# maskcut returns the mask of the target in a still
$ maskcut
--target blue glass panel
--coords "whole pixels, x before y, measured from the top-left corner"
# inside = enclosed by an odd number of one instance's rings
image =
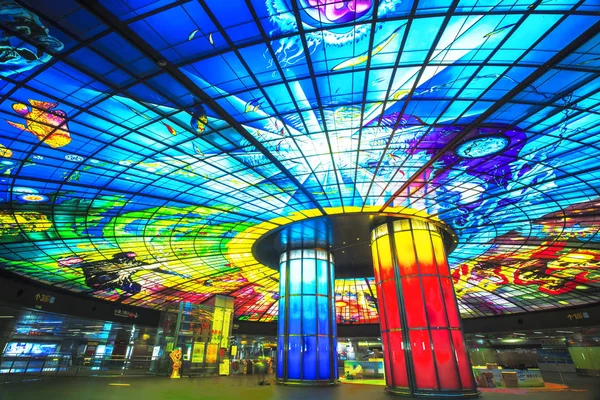
[[[337,360],[337,342],[338,344],[337,338],[334,337],[332,341],[333,345],[333,348],[334,360]],[[335,361],[334,362],[334,379],[338,379],[339,377],[339,370],[340,369],[336,368]]]
[[[317,297],[318,313],[318,334],[325,334],[325,335],[329,333],[329,318],[333,315],[330,310],[328,306],[328,301],[327,297],[323,297],[319,296]]]
[[[315,296],[302,296],[302,324],[303,322],[302,330],[302,334],[317,334],[317,304]]]
[[[329,338],[323,337],[318,337],[318,364],[319,372],[318,377],[322,380],[330,379],[331,375],[331,364],[332,360],[331,357],[331,353],[329,343]],[[336,367],[332,369],[337,369]]]
[[[276,369],[277,369],[276,376],[279,378],[283,379],[284,358],[285,350],[284,343],[285,343],[283,335],[278,337],[277,357],[276,364],[277,364]]]
[[[284,327],[285,329],[284,323],[286,318],[285,317],[285,303],[287,298],[285,297],[280,297],[278,301],[279,305],[278,326],[278,334],[284,334]]]
[[[302,338],[299,336],[290,336],[289,339],[288,362],[288,379],[301,379],[301,368],[302,346]]]
[[[303,380],[317,380],[317,337],[313,336],[303,336],[304,343],[303,362]]]
[[[288,328],[290,334],[298,334],[302,333],[301,319],[302,317],[302,304],[301,300],[302,296],[289,296],[289,302],[290,306],[289,307]]]

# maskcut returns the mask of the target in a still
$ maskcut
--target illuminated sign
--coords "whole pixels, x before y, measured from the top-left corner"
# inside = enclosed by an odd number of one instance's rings
[[[115,311],[114,309],[114,316],[123,317],[121,318],[137,319],[139,316],[140,315],[136,312],[132,312],[120,309],[116,309]]]
[[[47,294],[40,293],[36,293],[34,297],[35,300],[39,302],[44,303],[54,304],[54,303],[56,299],[55,297]]]
[[[568,314],[567,317],[570,320],[576,320],[589,319],[590,317],[588,312],[582,312],[578,313]]]

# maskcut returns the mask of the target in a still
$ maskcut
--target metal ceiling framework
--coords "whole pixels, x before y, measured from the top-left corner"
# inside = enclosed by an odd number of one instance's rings
[[[457,230],[460,247],[450,256],[462,316],[483,316],[592,303],[600,300],[600,193],[600,158],[593,155],[600,132],[599,62],[600,6],[593,0],[498,1],[458,0],[445,2],[373,0],[365,14],[341,15],[351,1],[236,0],[229,4],[230,14],[215,0],[60,1],[52,8],[34,1],[8,0],[0,3],[37,29],[37,15],[49,30],[34,37],[16,26],[9,11],[0,24],[18,55],[26,45],[39,49],[37,56],[17,71],[0,69],[3,120],[26,121],[20,134],[10,125],[0,127],[3,162],[0,259],[3,268],[46,283],[126,304],[158,308],[171,301],[201,301],[219,292],[236,297],[236,315],[242,319],[269,321],[277,317],[277,274],[253,260],[248,250],[258,235],[293,220],[328,214],[412,209],[439,218]],[[339,314],[352,323],[376,322],[375,294],[366,279],[338,281]],[[506,147],[488,153],[486,147],[470,149],[484,154],[468,159],[457,155],[460,146],[497,135],[505,137]],[[49,142],[68,129],[75,142],[49,148]],[[534,39],[523,48],[516,47],[515,37],[529,31]],[[200,130],[195,112],[202,104],[208,119]],[[59,39],[65,49],[49,49],[50,37]],[[414,37],[421,31],[426,48],[420,49]],[[30,138],[35,129],[44,133],[39,142]],[[135,256],[116,262],[117,255],[135,252]]]

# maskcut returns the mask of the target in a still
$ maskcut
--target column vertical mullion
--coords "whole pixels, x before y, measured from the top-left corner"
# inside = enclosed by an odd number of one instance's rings
[[[406,313],[404,294],[402,287],[402,282],[400,272],[400,268],[397,256],[393,223],[391,219],[387,219],[387,223],[388,235],[389,239],[392,263],[392,267],[394,272],[394,278],[396,282],[396,287],[397,299],[399,304],[401,328],[402,328],[402,337],[404,345],[404,356],[407,369],[407,375],[411,393],[415,394],[416,385],[416,381],[414,369],[414,365],[412,355],[412,347],[410,341],[410,335]]]
[[[389,324],[387,316],[387,312],[385,312],[385,307],[381,307],[383,314],[380,311],[379,315],[381,320],[382,315],[385,320],[386,324],[386,347],[388,350],[388,364],[390,367],[390,371],[387,372],[392,374],[390,379],[393,385],[396,386],[394,371],[394,368],[391,357],[391,350],[389,330]],[[373,244],[377,249],[377,259],[379,271],[381,277],[381,266],[380,253],[376,234],[375,233]],[[381,288],[381,299],[382,303],[387,302],[382,283],[384,281],[380,281],[379,283],[376,282],[376,285],[380,284]],[[389,239],[389,231],[388,233],[388,241]],[[408,365],[407,370],[408,372]],[[385,356],[385,350],[384,353]],[[405,361],[406,364],[406,358]],[[385,368],[385,362],[384,365]]]
[[[440,390],[441,388],[439,377],[439,373],[436,360],[434,346],[432,338],[429,312],[426,306],[427,302],[426,301],[423,284],[423,275],[421,271],[421,268],[417,251],[417,247],[415,239],[413,221],[409,219],[411,237],[412,237],[413,250],[415,258],[417,269],[417,274],[420,286],[421,297],[426,317],[427,331],[427,335],[429,339],[432,358],[436,377],[437,389]]]
[[[443,306],[445,320],[448,328],[447,330],[454,359],[454,366],[461,389],[465,389],[462,384],[462,380],[460,378],[460,372],[458,366],[458,361],[456,358],[456,352],[453,340],[451,333],[451,327],[448,315],[448,311],[443,294],[443,289],[441,281],[441,277],[439,269],[439,266],[432,237],[431,230],[429,230],[429,238],[432,250],[433,250],[433,259],[434,257],[437,273],[437,278],[439,286],[440,291],[440,295],[442,299],[442,308]]]
[[[284,335],[284,341],[285,345],[284,352],[285,356],[284,373],[284,377],[286,381],[289,379],[288,366],[289,368],[289,328],[290,310],[289,308],[291,296],[290,295],[290,268],[291,264],[289,246],[286,249],[286,292],[284,304],[285,308]]]
[[[314,284],[315,300],[315,320],[316,318],[315,327],[315,339],[316,369],[316,380],[319,381],[320,379],[320,366],[319,359],[320,361],[319,341],[320,336],[319,323],[319,303],[318,282],[318,278],[317,274],[318,270],[318,259],[316,251],[315,254],[315,260],[314,264],[315,272],[314,270],[315,280]]]

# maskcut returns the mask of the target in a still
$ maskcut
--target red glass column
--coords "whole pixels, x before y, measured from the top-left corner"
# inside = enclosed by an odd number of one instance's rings
[[[387,391],[398,395],[470,397],[478,396],[462,332],[459,314],[440,228],[428,222],[415,219],[389,220],[372,231],[372,250],[381,324],[382,340],[384,348]]]

